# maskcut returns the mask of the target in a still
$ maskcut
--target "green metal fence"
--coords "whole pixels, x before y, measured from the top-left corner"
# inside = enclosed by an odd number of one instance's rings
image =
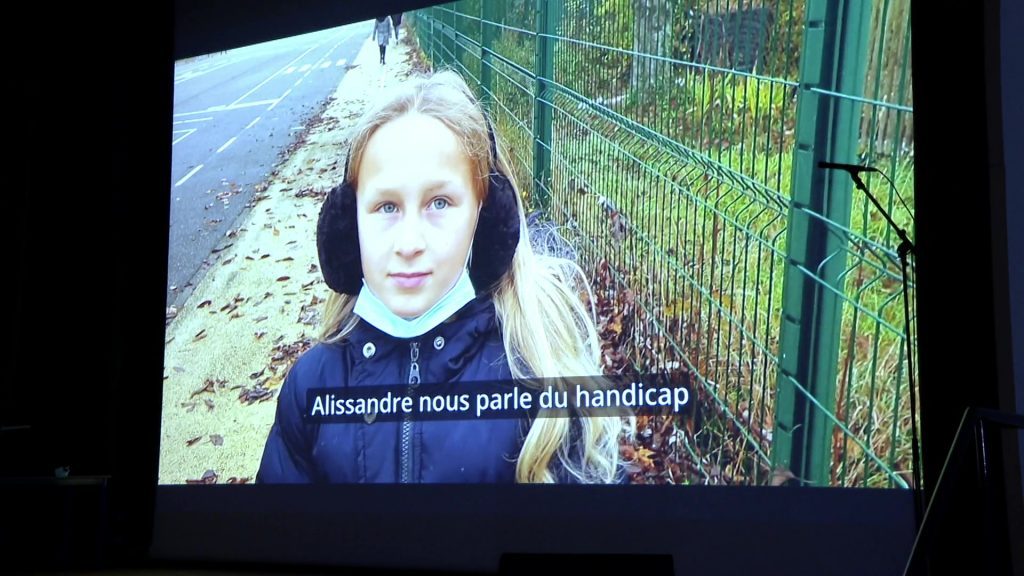
[[[529,206],[546,214],[575,245],[595,287],[607,372],[690,370],[699,408],[685,419],[640,419],[634,482],[776,484],[786,481],[818,485],[906,487],[910,479],[910,421],[900,275],[894,234],[844,174],[817,170],[818,160],[874,164],[889,173],[904,200],[913,199],[913,151],[909,0],[775,0],[469,0],[418,11],[408,16],[421,55],[435,68],[451,67],[463,74],[487,105],[510,149],[516,175]],[[900,205],[885,180],[868,178],[867,183],[905,229],[912,230],[911,206]]]

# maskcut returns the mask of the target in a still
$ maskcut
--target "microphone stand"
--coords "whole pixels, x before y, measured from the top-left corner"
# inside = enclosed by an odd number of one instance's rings
[[[850,169],[849,173],[857,188],[862,191],[883,216],[889,225],[896,233],[900,240],[897,250],[901,265],[904,308],[905,331],[910,389],[912,446],[912,455],[913,463],[912,470],[916,527],[921,528],[923,505],[923,490],[921,484],[919,465],[919,449],[917,427],[916,387],[913,356],[911,323],[910,319],[908,285],[908,256],[912,253],[916,255],[916,248],[904,230],[894,222],[890,215],[868,189],[857,171]]]

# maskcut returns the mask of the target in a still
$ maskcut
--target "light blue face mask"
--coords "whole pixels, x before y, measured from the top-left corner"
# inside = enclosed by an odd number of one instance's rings
[[[424,313],[413,319],[402,318],[390,310],[372,291],[366,283],[365,278],[354,308],[355,314],[383,332],[397,338],[404,339],[417,337],[431,330],[446,320],[477,296],[469,274],[465,266],[459,279],[451,289],[436,303]]]

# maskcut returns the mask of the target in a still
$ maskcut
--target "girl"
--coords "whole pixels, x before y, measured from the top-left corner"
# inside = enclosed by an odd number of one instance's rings
[[[308,388],[392,384],[468,383],[476,381],[600,375],[599,341],[592,314],[577,295],[588,288],[579,268],[571,261],[537,254],[531,246],[524,210],[507,158],[472,92],[456,72],[445,71],[405,82],[395,95],[371,108],[355,127],[343,182],[328,194],[317,226],[317,241],[322,273],[331,290],[321,340],[292,366],[280,393],[276,415],[257,476],[257,482],[622,482],[618,442],[633,424],[622,417],[536,418],[531,422],[512,420],[451,420],[318,424],[302,420]]]

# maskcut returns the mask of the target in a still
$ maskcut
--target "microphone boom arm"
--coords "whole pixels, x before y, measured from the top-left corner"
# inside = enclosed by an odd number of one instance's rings
[[[858,173],[851,171],[849,173],[857,188],[861,190],[879,211],[892,229],[895,231],[901,242],[897,249],[898,254],[911,253],[916,254],[916,250],[915,246],[908,236],[905,230],[895,223],[891,216],[882,206],[872,193],[868,189]]]

